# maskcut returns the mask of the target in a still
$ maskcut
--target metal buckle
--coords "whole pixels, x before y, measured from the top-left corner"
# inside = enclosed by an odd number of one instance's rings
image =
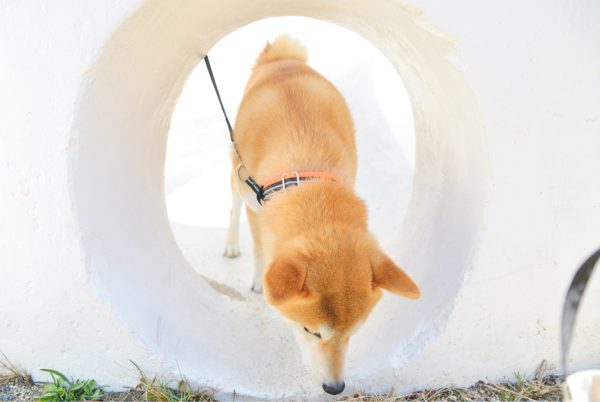
[[[242,168],[246,170],[246,174],[247,173],[247,169],[246,168],[243,164],[244,163],[239,163],[236,169],[237,175],[237,176],[239,180],[244,181],[251,175],[247,174],[246,176],[246,179],[242,178],[241,174],[240,172]]]
[[[286,172],[282,174],[281,179],[284,192],[286,189],[286,184],[285,180],[288,175],[294,175],[296,179],[296,184],[299,188],[300,183],[300,179],[299,174],[297,171],[292,171],[294,172]]]

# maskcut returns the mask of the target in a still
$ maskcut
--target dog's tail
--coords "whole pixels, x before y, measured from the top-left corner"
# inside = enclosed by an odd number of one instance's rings
[[[254,67],[256,67],[261,64],[277,60],[292,59],[298,60],[306,62],[308,58],[308,55],[306,49],[302,43],[288,34],[283,34],[276,38],[273,43],[267,43],[267,44],[259,56]]]

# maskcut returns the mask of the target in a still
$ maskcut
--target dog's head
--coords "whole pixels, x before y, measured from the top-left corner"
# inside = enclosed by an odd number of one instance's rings
[[[278,250],[264,277],[264,291],[266,300],[290,320],[306,364],[323,377],[323,389],[330,394],[338,394],[344,389],[343,370],[345,352],[350,338],[365,321],[382,294],[382,289],[397,295],[413,299],[420,298],[420,291],[413,281],[381,250],[376,241],[365,229],[349,226],[330,226],[286,241]]]

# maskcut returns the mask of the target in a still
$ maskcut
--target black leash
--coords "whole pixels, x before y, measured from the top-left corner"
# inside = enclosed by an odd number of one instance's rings
[[[264,187],[260,185],[249,175],[244,180],[240,175],[240,169],[242,168],[247,169],[242,159],[236,144],[232,127],[229,120],[220,95],[212,69],[209,60],[208,55],[205,55],[204,60],[212,83],[216,94],[228,128],[230,136],[230,140],[232,144],[238,160],[240,162],[237,168],[237,174],[239,179],[244,181],[256,195],[258,203],[262,205],[265,199],[263,188]]]
[[[217,96],[221,109],[225,118],[226,123],[230,134],[230,138],[231,142],[235,144],[233,134],[233,130],[225,110],[223,102],[219,92],[217,86],[208,56],[207,54],[204,58],[205,63],[211,80]]]
[[[591,275],[600,257],[600,248],[586,260],[578,269],[568,289],[563,309],[561,331],[562,361],[563,374],[568,375],[567,368],[567,356],[571,344],[573,331],[577,312],[583,295]]]

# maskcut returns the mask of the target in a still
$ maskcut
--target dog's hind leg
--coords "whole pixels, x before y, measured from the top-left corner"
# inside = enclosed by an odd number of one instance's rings
[[[241,209],[243,200],[234,184],[232,178],[232,183],[231,187],[232,193],[232,205],[230,213],[230,219],[229,228],[227,234],[225,250],[224,255],[229,258],[234,258],[240,255],[239,238],[239,229]]]
[[[254,266],[254,276],[251,290],[257,293],[262,293],[262,286],[264,266],[264,262],[261,239],[258,229],[257,216],[254,211],[247,207],[246,212],[253,239]]]

